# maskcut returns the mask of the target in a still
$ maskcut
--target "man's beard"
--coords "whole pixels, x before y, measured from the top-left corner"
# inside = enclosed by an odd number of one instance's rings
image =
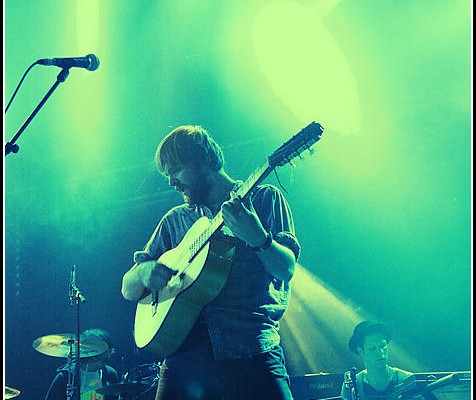
[[[207,202],[208,196],[210,192],[210,184],[206,178],[206,175],[202,175],[194,182],[194,186],[187,186],[186,190],[188,193],[183,192],[181,193],[184,199],[185,203],[192,205],[205,205]]]

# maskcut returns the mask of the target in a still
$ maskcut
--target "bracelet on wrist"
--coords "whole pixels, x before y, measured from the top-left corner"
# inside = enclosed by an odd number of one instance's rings
[[[265,241],[262,245],[254,247],[251,247],[252,250],[256,252],[262,252],[266,250],[271,246],[273,239],[272,233],[268,231],[267,234],[266,240]]]

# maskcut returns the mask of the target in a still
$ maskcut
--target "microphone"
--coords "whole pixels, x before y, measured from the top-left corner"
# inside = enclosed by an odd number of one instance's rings
[[[72,302],[78,299],[82,301],[80,302],[84,302],[87,300],[78,288],[76,284],[76,265],[73,264],[70,276],[70,292],[69,296],[71,301]]]
[[[76,266],[73,264],[71,272],[71,285],[75,285],[76,283]]]
[[[71,300],[73,300],[75,295],[76,277],[76,266],[73,264],[70,275],[70,287],[69,296]]]
[[[99,59],[93,54],[89,54],[84,57],[68,58],[63,58],[41,59],[35,63],[42,65],[49,66],[57,66],[63,68],[69,68],[73,67],[84,68],[90,71],[93,71],[99,68]]]

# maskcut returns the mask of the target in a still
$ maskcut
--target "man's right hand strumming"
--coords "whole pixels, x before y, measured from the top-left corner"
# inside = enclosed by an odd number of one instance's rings
[[[150,292],[159,291],[165,287],[172,276],[176,275],[177,271],[175,271],[162,264],[159,264],[156,260],[152,260],[136,264],[124,275],[121,290],[125,299],[133,301],[137,301],[143,297],[145,289]]]

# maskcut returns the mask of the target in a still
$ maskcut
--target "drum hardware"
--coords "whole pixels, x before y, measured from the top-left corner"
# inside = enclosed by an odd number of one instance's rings
[[[40,353],[54,357],[67,358],[67,369],[68,375],[66,389],[66,400],[74,400],[80,400],[81,377],[78,359],[96,356],[105,352],[109,348],[108,344],[99,338],[83,339],[80,338],[80,305],[87,300],[77,286],[76,281],[76,266],[73,265],[70,276],[70,280],[68,296],[71,305],[75,307],[76,315],[76,334],[56,334],[39,337],[33,341],[33,348]]]
[[[78,344],[75,334],[68,333],[64,334],[53,334],[37,338],[33,342],[33,348],[40,353],[54,357],[67,358],[70,352],[72,353],[73,357],[76,357],[77,350],[76,349]],[[104,341],[98,338],[91,338],[89,339],[84,339],[79,343],[80,351],[80,358],[92,357],[103,353],[109,349],[108,344]]]
[[[9,399],[13,398],[17,396],[21,393],[20,390],[12,388],[13,387],[4,386],[4,399]]]
[[[119,400],[141,400],[146,398],[145,395],[146,395],[151,391],[157,387],[158,383],[157,381],[156,383],[155,383],[146,389],[144,391],[133,397],[128,399],[122,399],[122,398]],[[155,396],[154,397],[155,399]]]
[[[132,369],[124,374],[124,380],[127,382],[132,382],[147,383],[151,385],[158,382],[159,378],[160,367],[161,363],[151,363],[147,364],[143,364],[136,367]]]
[[[144,383],[134,382],[122,382],[120,383],[116,383],[105,386],[96,390],[97,393],[102,394],[106,396],[119,396],[123,399],[130,399],[134,397],[138,396],[145,392],[150,386]]]
[[[121,383],[111,384],[97,390],[98,393],[108,395],[119,396],[120,400],[137,400],[144,399],[147,394],[158,386],[160,367],[161,363],[152,363],[148,364],[143,364],[133,368],[129,371],[125,372],[122,376]]]

